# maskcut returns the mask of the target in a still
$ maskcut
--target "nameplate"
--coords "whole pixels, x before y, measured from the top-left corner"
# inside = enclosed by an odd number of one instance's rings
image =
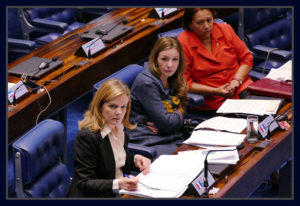
[[[158,18],[160,19],[176,12],[177,10],[177,8],[154,8],[151,12],[149,16],[151,18]]]
[[[10,104],[14,103],[13,102],[14,94],[15,96],[16,101],[18,99],[27,93],[28,93],[28,89],[26,87],[23,83],[24,82],[20,81],[19,82],[8,89],[8,99]]]
[[[270,115],[264,119],[258,126],[258,131],[261,137],[261,139],[265,139],[268,135],[268,129],[270,134],[278,128],[279,128],[279,126],[277,122],[273,116],[271,115]]]
[[[202,170],[198,176],[190,183],[187,190],[185,191],[184,195],[189,195],[202,196],[205,191],[204,182],[204,170]],[[207,177],[208,179],[208,187],[206,188],[210,188],[215,182],[215,181],[212,175],[208,169]]]
[[[76,55],[81,56],[82,54],[86,56],[86,57],[90,57],[97,53],[98,52],[105,48],[105,46],[103,42],[100,38],[101,37],[98,37],[86,43],[80,47],[79,48],[76,53]]]

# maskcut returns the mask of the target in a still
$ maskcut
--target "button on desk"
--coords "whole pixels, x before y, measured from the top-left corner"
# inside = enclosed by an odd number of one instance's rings
[[[52,102],[50,106],[41,116],[39,120],[45,119],[61,110],[81,96],[92,90],[93,85],[97,82],[129,64],[135,63],[148,56],[157,38],[157,34],[162,32],[180,27],[183,14],[183,10],[179,9],[177,12],[163,20],[148,17],[153,8],[122,8],[111,12],[70,33],[69,33],[54,41],[13,62],[8,65],[8,70],[31,57],[36,56],[51,59],[55,56],[60,60],[64,61],[63,66],[38,80],[37,83],[45,85],[52,97]],[[48,105],[49,99],[46,91],[38,94],[32,93],[22,98],[17,100],[16,105],[12,110],[8,112],[8,143],[10,143],[35,125],[36,118],[40,111]],[[91,58],[81,57],[74,55],[79,47],[88,41],[81,38],[80,34],[105,22],[110,23],[114,22],[118,23],[125,19],[129,22],[125,24],[133,27],[133,31],[110,44],[106,44],[106,48]],[[10,76],[9,74],[7,82],[16,83],[20,81],[20,77]],[[75,65],[83,60],[88,60],[87,64],[80,67]],[[42,83],[48,80],[53,80],[52,82]]]
[[[278,130],[272,134],[269,145],[265,148],[261,150],[254,147],[262,141],[262,140],[255,144],[251,144],[244,142],[245,147],[238,152],[241,155],[240,160],[237,165],[230,166],[230,174],[227,173],[227,182],[225,182],[225,176],[218,178],[213,186],[219,188],[219,192],[214,195],[210,195],[210,198],[246,198],[260,186],[264,181],[274,170],[278,168],[292,156],[292,127],[285,131]],[[287,114],[290,121],[292,118],[292,103],[286,103],[278,112],[278,114]],[[198,147],[184,144],[177,149],[177,150],[173,152],[175,154],[180,151],[193,150],[198,149]],[[129,195],[124,195],[123,198],[136,198],[136,197]],[[183,196],[183,198],[198,198],[193,196]],[[290,182],[290,188],[292,191],[292,182]],[[293,175],[291,171],[289,175]]]

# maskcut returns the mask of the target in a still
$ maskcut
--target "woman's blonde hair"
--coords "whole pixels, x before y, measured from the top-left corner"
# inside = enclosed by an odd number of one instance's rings
[[[105,121],[101,111],[103,103],[108,102],[112,100],[118,96],[121,95],[125,94],[129,99],[125,115],[122,121],[123,125],[127,128],[129,129],[133,129],[137,126],[129,123],[129,117],[131,106],[130,91],[126,84],[124,84],[121,80],[115,79],[110,79],[106,81],[99,87],[99,88],[92,100],[89,106],[89,109],[85,112],[83,121],[79,121],[78,127],[79,125],[79,130],[86,128],[93,132],[99,131],[103,129],[105,124]]]
[[[171,88],[175,88],[175,95],[180,98],[180,99],[185,107],[187,103],[187,91],[188,89],[186,81],[184,77],[184,73],[186,69],[186,66],[184,53],[180,43],[179,42],[176,38],[165,36],[167,37],[162,37],[157,40],[150,54],[149,59],[149,68],[152,74],[154,75],[158,78],[160,78],[161,74],[157,61],[159,53],[162,51],[175,48],[178,51],[179,55],[179,63],[178,67],[176,71],[172,76],[168,78],[168,83],[170,87]]]

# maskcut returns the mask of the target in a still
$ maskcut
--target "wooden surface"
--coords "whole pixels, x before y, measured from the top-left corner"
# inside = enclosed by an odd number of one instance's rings
[[[105,15],[90,23],[74,31],[15,61],[8,65],[8,69],[20,63],[33,56],[42,57],[52,59],[53,56],[57,56],[59,60],[64,61],[64,65],[53,72],[43,77],[37,81],[38,84],[46,86],[50,93],[52,98],[52,102],[49,108],[41,115],[40,120],[47,118],[51,115],[64,108],[78,98],[83,95],[92,90],[94,84],[127,65],[135,63],[148,56],[151,49],[157,38],[157,34],[172,29],[180,27],[183,10],[179,10],[173,15],[162,20],[152,18],[148,18],[152,8],[121,8]],[[17,104],[12,111],[8,112],[8,143],[10,143],[35,125],[35,123],[38,113],[48,105],[49,99],[46,91],[38,94],[31,93],[23,98],[17,100]],[[105,22],[122,22],[125,17],[128,22],[126,25],[134,26],[133,31],[122,38],[110,44],[106,44],[106,48],[91,58],[81,57],[75,56],[75,53],[80,46],[88,42],[80,38],[80,34],[88,30]],[[8,76],[8,82],[16,83],[20,81],[20,77]],[[82,60],[89,60],[88,64],[80,67],[75,65]],[[47,83],[42,83],[48,80],[54,80],[53,82]]]
[[[271,136],[269,145],[263,149],[256,148],[256,145],[263,141],[261,140],[256,144],[251,144],[244,142],[245,147],[239,151],[240,159],[237,165],[231,165],[227,174],[219,178],[215,178],[217,182],[212,186],[220,189],[215,195],[210,195],[210,198],[246,198],[259,187],[274,170],[278,168],[292,156],[292,126],[288,130],[284,131],[278,130]],[[289,120],[292,120],[292,103],[286,103],[278,112],[278,114],[284,114],[288,115]],[[180,151],[193,150],[199,149],[197,147],[184,144],[172,153],[175,154]],[[123,198],[138,198],[130,195],[124,195]],[[193,196],[187,196],[185,195],[181,198],[200,198]],[[226,178],[228,182],[224,182]],[[292,188],[292,181],[290,184]]]

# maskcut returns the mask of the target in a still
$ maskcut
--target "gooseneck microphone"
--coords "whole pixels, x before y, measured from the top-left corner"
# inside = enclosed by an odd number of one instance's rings
[[[203,197],[205,198],[209,198],[208,189],[208,163],[207,159],[208,155],[212,152],[225,151],[234,151],[240,149],[236,147],[237,148],[232,149],[228,149],[216,150],[208,150],[208,152],[206,154],[204,162],[204,178],[203,182],[204,190]]]

